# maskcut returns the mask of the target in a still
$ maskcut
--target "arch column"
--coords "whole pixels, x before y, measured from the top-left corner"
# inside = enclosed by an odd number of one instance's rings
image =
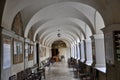
[[[95,63],[95,68],[98,69],[98,70],[103,72],[106,73],[106,66],[105,57],[105,53],[104,40],[104,35],[102,34],[95,34],[97,35],[93,35],[95,40],[95,54],[96,52],[95,56],[96,64]]]
[[[26,38],[25,39],[24,44],[25,48],[24,46],[25,51],[24,49],[25,52],[24,53],[24,69],[28,68],[28,42],[30,42],[30,40]]]
[[[74,44],[74,49],[75,59],[77,59],[77,54],[78,56],[77,51],[77,46],[76,45],[78,44]]]
[[[81,42],[81,62],[85,62],[85,44],[83,39]]]
[[[71,57],[75,58],[73,57],[75,57],[74,50],[74,46],[72,44],[71,49]]]
[[[93,62],[92,57],[92,44],[91,39],[87,39],[85,40],[86,44],[86,64],[89,66],[91,66]]]
[[[77,48],[76,51],[77,49],[77,59],[80,59],[80,52],[79,43],[76,44]]]
[[[37,55],[36,46],[37,42],[35,42],[33,43],[34,49],[34,64],[37,64]]]

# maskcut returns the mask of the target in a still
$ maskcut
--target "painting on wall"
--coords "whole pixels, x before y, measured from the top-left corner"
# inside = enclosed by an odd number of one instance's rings
[[[29,53],[28,54],[28,60],[33,60],[33,45],[29,44],[28,47],[29,52],[28,50]]]
[[[23,53],[23,49],[21,48],[23,47],[22,42],[15,40],[14,41],[14,54],[22,54]]]
[[[23,62],[23,45],[22,41],[21,41],[14,39],[13,43],[14,45],[14,49],[13,60],[14,65],[15,64]]]
[[[11,65],[11,38],[3,37],[3,69],[9,68]]]
[[[22,21],[21,14],[22,13],[18,12],[14,19],[13,23],[12,24],[12,30],[18,35],[23,36],[23,26]]]

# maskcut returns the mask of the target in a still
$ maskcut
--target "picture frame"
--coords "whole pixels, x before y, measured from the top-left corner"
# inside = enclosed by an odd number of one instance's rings
[[[24,62],[23,61],[23,42],[19,40],[15,39],[13,39],[13,51],[14,49],[13,54],[13,64],[16,64]]]
[[[10,68],[11,64],[11,48],[12,44],[11,46],[12,42],[12,39],[11,38],[7,36],[3,36],[3,69]]]

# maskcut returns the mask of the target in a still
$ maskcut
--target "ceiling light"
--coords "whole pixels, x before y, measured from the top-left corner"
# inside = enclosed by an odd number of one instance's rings
[[[60,37],[61,37],[60,30],[58,28],[58,32],[57,36]]]

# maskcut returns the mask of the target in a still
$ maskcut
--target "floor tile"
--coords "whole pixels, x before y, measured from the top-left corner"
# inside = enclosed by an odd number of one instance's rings
[[[51,66],[49,71],[49,68],[46,68],[46,79],[44,80],[81,80],[79,78],[75,78],[74,73],[72,68],[68,68],[67,65],[67,63],[63,62],[57,62],[52,65]]]

